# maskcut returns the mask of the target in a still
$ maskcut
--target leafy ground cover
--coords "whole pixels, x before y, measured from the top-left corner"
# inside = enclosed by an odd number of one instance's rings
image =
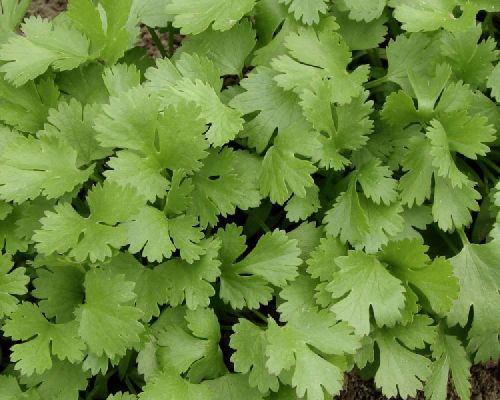
[[[68,11],[49,21],[34,17],[21,24],[22,36],[13,34],[29,3],[4,0],[2,4],[0,107],[1,132],[0,179],[2,256],[0,282],[2,349],[1,396],[10,399],[237,399],[324,399],[340,393],[345,371],[372,380],[385,396],[447,398],[449,376],[455,398],[471,398],[470,365],[500,358],[499,328],[498,127],[498,33],[494,14],[500,7],[496,1],[377,1],[369,4],[358,1],[259,1],[197,0],[98,2],[71,0]],[[144,24],[162,59],[155,62],[135,45],[139,22]],[[180,48],[167,44],[181,34],[186,37]]]

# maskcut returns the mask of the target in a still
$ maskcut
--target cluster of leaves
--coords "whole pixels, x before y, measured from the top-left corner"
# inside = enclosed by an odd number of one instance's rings
[[[0,0],[0,309],[1,353],[0,398],[29,400],[290,399],[324,400],[341,391],[344,373],[354,368],[388,396],[408,397],[423,389],[427,399],[445,400],[449,375],[461,400],[470,398],[469,368],[471,363],[500,358],[500,229],[499,138],[500,64],[494,12],[500,11],[499,0],[120,0],[70,0],[68,10],[51,21],[32,16],[20,24],[30,1]],[[181,48],[160,49],[169,57],[153,60],[135,45],[140,22],[150,27],[152,35],[186,35]]]

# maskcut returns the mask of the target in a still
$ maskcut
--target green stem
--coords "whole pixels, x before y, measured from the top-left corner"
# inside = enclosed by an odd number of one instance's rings
[[[494,171],[495,173],[500,174],[500,167],[495,163],[489,159],[487,158],[483,158],[485,159],[480,160],[484,163]]]
[[[379,56],[378,51],[377,49],[371,49],[367,51],[370,58],[371,63],[377,67],[382,68],[383,66]]]
[[[147,28],[151,36],[153,41],[155,45],[159,51],[163,59],[164,58],[169,57],[163,45],[154,28],[149,27]]]
[[[265,323],[267,324],[267,318],[264,314],[257,310],[251,310],[251,312]]]
[[[174,53],[174,29],[172,23],[173,22],[169,22],[167,26],[168,38],[168,49],[169,57],[172,57]]]
[[[485,176],[487,180],[490,180],[491,182],[495,182],[497,179],[490,171],[482,161],[478,161],[477,164]]]
[[[465,233],[463,229],[464,228],[459,228],[461,229],[457,229],[457,231],[461,240],[463,245],[465,246],[470,244],[470,242]]]
[[[436,226],[436,230],[440,236],[443,240],[454,253],[454,254],[458,254],[459,252],[459,250],[451,240],[448,236],[447,234],[437,227]]]
[[[374,88],[379,86],[387,82],[388,81],[388,77],[387,75],[382,77],[368,82],[364,84],[365,88],[368,89]]]

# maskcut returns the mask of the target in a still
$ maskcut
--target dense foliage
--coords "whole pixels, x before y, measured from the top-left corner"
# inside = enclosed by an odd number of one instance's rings
[[[1,369],[0,398],[34,400],[120,399],[161,400],[324,400],[340,392],[345,372],[355,368],[364,378],[371,378],[385,395],[405,398],[423,390],[427,399],[445,400],[449,375],[461,400],[470,398],[469,367],[473,363],[500,358],[500,190],[499,177],[500,81],[497,16],[500,0],[70,0],[68,10],[51,21],[32,16],[21,23],[30,0],[0,0],[0,292]],[[136,45],[140,23],[147,25],[163,56],[155,61]],[[172,38],[186,35],[178,50]]]

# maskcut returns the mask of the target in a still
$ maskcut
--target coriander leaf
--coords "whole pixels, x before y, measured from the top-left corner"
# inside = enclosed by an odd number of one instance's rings
[[[205,247],[206,251],[199,259],[190,264],[178,258],[174,258],[158,266],[159,269],[169,283],[167,287],[167,294],[168,304],[175,307],[185,302],[188,309],[194,310],[201,306],[205,307],[209,305],[210,297],[214,295],[215,291],[212,285],[220,274],[220,261],[216,258],[220,247],[220,242],[217,240],[208,240],[200,243]]]
[[[37,134],[38,137],[52,137],[56,138],[72,147],[77,153],[77,165],[86,165],[93,161],[104,158],[110,154],[110,150],[100,146],[96,139],[97,133],[93,127],[94,119],[99,111],[99,107],[91,106],[84,106],[75,99],[71,99],[68,103],[63,102],[59,103],[58,108],[50,110],[44,129]]]
[[[420,134],[409,138],[407,146],[402,162],[402,169],[406,172],[401,178],[399,182],[399,187],[401,191],[401,197],[402,203],[412,207],[414,204],[418,206],[423,204],[425,200],[430,198],[432,191],[432,181],[434,173],[434,169],[433,165],[434,159],[431,152],[431,142]]]
[[[65,193],[72,191],[76,186],[82,184],[92,172],[92,166],[83,171],[78,168],[76,151],[67,144],[55,138],[45,137],[38,139],[31,136],[26,137],[18,133],[13,139],[4,145],[0,154],[0,163],[2,167],[0,171],[0,195],[4,200],[15,201],[21,203],[29,199],[33,199],[42,194],[49,199],[59,197]]]
[[[325,14],[328,9],[327,0],[306,0],[305,2],[300,0],[278,0],[278,2],[287,5],[289,13],[294,15],[294,17],[297,21],[301,21],[307,25],[317,24],[320,20],[320,15]]]
[[[352,251],[346,256],[336,258],[335,263],[339,266],[339,271],[333,274],[333,278],[326,288],[332,295],[332,299],[339,299],[331,308],[338,318],[347,322],[354,327],[357,333],[364,335],[370,333],[370,312],[373,311],[374,318],[378,326],[393,326],[402,317],[401,313],[405,301],[404,288],[400,281],[391,275],[375,255],[369,255],[359,251]]]
[[[450,260],[455,274],[459,280],[461,289],[458,298],[454,303],[448,315],[447,321],[449,326],[457,324],[464,326],[468,323],[470,309],[473,308],[474,316],[468,338],[472,341],[471,352],[477,353],[475,358],[476,362],[498,357],[500,353],[500,343],[498,339],[499,323],[495,310],[500,306],[499,279],[498,268],[500,257],[500,248],[497,241],[493,241],[487,244],[468,244],[464,246],[461,252]],[[490,344],[485,340],[489,334],[494,338]]]
[[[306,262],[307,264],[307,271],[313,278],[317,278],[321,281],[331,281],[333,274],[339,270],[339,268],[335,260],[338,257],[347,255],[347,247],[337,238],[330,236],[321,239],[319,245],[311,252],[309,257]]]
[[[321,29],[307,28],[300,28],[297,33],[290,33],[285,40],[285,44],[291,56],[281,56],[274,59],[271,64],[274,69],[280,73],[274,78],[280,86],[288,90],[294,89],[300,96],[302,91],[311,87],[311,82],[327,79],[330,102],[347,103],[354,97],[360,95],[363,89],[362,84],[368,77],[368,68],[364,65],[349,73],[346,69],[351,60],[351,54],[347,45],[340,35],[332,29],[332,24],[325,24]]]
[[[30,0],[3,0],[0,4],[0,43],[2,43],[9,38],[13,30],[14,32],[22,20],[30,4]]]
[[[60,203],[54,207],[54,211],[48,211],[41,220],[42,228],[34,233],[33,239],[37,244],[38,251],[47,255],[54,253],[66,254],[78,261],[82,261],[88,258],[93,262],[102,261],[107,257],[111,257],[113,248],[119,248],[127,244],[127,231],[123,223],[134,217],[146,201],[131,187],[123,187],[107,182],[102,185],[98,184],[87,194],[87,200],[90,211],[90,215],[86,218],[82,216],[68,203]]]
[[[137,398],[134,394],[118,392],[118,393],[113,394],[108,396],[106,400],[137,400]]]
[[[142,256],[146,258],[151,262],[160,262],[165,258],[169,258],[175,249],[170,236],[169,229],[169,221],[163,212],[152,207],[146,206],[141,209],[132,219],[123,225],[127,232],[127,241],[130,245],[128,250],[132,253],[137,253],[141,252]]]
[[[75,308],[82,303],[84,292],[83,282],[84,280],[84,273],[77,265],[69,264],[67,265],[50,265],[45,268],[37,268],[37,278],[32,282],[35,288],[32,292],[33,296],[39,299],[38,305],[41,311],[49,318],[55,318],[57,323],[65,323],[70,321],[74,318],[73,315]]]
[[[432,262],[426,253],[428,249],[418,238],[413,240],[393,241],[386,245],[378,255],[379,260],[386,264],[393,275],[402,281],[416,288],[419,294],[423,295],[428,302],[432,310],[436,313],[444,316],[450,309],[454,301],[458,296],[460,288],[458,282],[453,273],[451,264],[445,259],[440,257],[435,258]]]
[[[269,390],[273,391],[277,391],[280,385],[277,376],[269,373],[266,367],[266,357],[265,353],[268,342],[267,341],[266,331],[245,319],[240,318],[237,324],[233,326],[234,333],[231,337],[230,342],[230,346],[236,351],[231,355],[231,360],[234,365],[236,372],[247,374],[250,386],[258,388],[260,392],[265,393]]]
[[[472,220],[471,211],[479,211],[479,207],[477,201],[481,196],[474,188],[474,183],[467,180],[459,190],[455,189],[451,181],[445,178],[435,176],[434,203],[433,201],[432,212],[434,219],[442,230],[447,231],[469,225]]]
[[[144,329],[143,325],[139,322],[144,313],[138,308],[128,304],[137,296],[133,291],[136,284],[125,280],[125,276],[106,269],[93,269],[86,273],[84,285],[85,289],[85,303],[77,308],[75,312],[79,325],[78,334],[87,345],[90,351],[98,356],[105,355],[110,358],[125,355],[126,351],[138,345],[140,341],[140,336]]]
[[[256,389],[251,388],[248,383],[246,376],[239,374],[226,374],[216,379],[204,381],[203,383],[209,390],[213,399],[222,398],[230,400],[238,400],[242,398],[250,400],[263,400],[263,395]]]
[[[306,193],[306,189],[314,185],[314,181],[311,176],[317,169],[312,162],[296,157],[299,155],[314,159],[317,155],[321,145],[317,136],[304,121],[300,121],[279,132],[274,141],[273,145],[266,153],[263,160],[261,172],[259,177],[261,193],[266,196],[268,195],[273,203],[283,204],[293,193],[300,197],[305,197]]]
[[[124,274],[126,282],[134,282],[133,290],[135,294],[135,299],[134,303],[137,308],[142,311],[142,320],[146,322],[150,321],[153,317],[157,317],[160,313],[159,305],[164,305],[167,301],[167,289],[168,283],[165,275],[160,268],[156,267],[150,268],[144,266],[131,255],[124,253],[120,253],[112,258],[109,264],[102,267],[116,275]]]
[[[21,381],[28,380],[31,386],[36,386],[41,399],[62,400],[78,400],[79,396],[79,392],[86,389],[90,375],[89,373],[84,371],[81,364],[64,361],[54,360],[52,368],[39,375],[35,375],[26,380],[23,376]]]
[[[210,26],[215,30],[220,31],[225,31],[229,29],[239,21],[243,16],[251,11],[255,4],[256,0],[194,0],[188,3],[181,0],[173,0],[167,6],[167,13],[174,15],[173,24],[176,28],[180,28],[182,34],[197,34],[205,30]],[[199,10],[204,10],[203,14],[199,14]]]
[[[397,181],[392,178],[392,171],[387,166],[381,165],[381,162],[377,159],[372,159],[360,167],[357,179],[362,188],[365,195],[377,204],[383,203],[387,205],[395,201],[397,197],[396,187]]]
[[[25,392],[23,392],[19,384],[14,376],[3,374],[5,375],[0,376],[0,396],[2,396],[2,399],[9,400],[40,400],[40,397],[36,390],[32,388]]]
[[[261,197],[258,190],[256,171],[260,170],[260,159],[254,155],[244,151],[235,151],[229,148],[224,148],[220,151],[212,150],[204,161],[204,165],[192,178],[193,189],[192,196],[192,203],[189,209],[190,213],[199,217],[201,227],[212,226],[216,225],[219,215],[224,216],[235,214],[236,208],[246,210],[259,205]]]
[[[117,64],[105,69],[102,77],[105,85],[110,96],[116,97],[141,84],[141,74],[135,65]]]
[[[492,96],[498,101],[496,102],[500,102],[500,63],[495,66],[495,67],[492,71],[489,77],[488,76],[487,87],[492,90]]]
[[[385,25],[387,19],[384,15],[373,19],[369,22],[363,21],[355,21],[348,17],[347,12],[343,12],[340,10],[339,3],[336,4],[339,9],[334,9],[333,13],[339,26],[339,32],[345,40],[351,50],[366,50],[378,47],[379,44],[383,42],[387,32],[387,28]],[[385,2],[385,0],[377,0],[380,4]]]
[[[395,18],[401,22],[404,30],[409,32],[432,31],[442,28],[454,32],[464,30],[474,25],[477,11],[477,6],[469,2],[460,2],[456,0],[436,0],[430,3],[426,0],[390,0],[390,5],[395,8],[394,14]],[[453,10],[460,4],[461,13],[460,17],[455,17]]]
[[[246,249],[245,238],[240,227],[233,224],[226,226],[224,230],[219,229],[217,235],[221,242],[221,256],[220,297],[234,308],[239,309],[246,307],[250,309],[256,309],[262,304],[267,304],[272,297],[273,290],[270,285],[282,287],[297,276],[297,267],[303,262],[297,257],[300,253],[296,240],[289,239],[283,231],[277,230],[267,233],[261,237],[252,251],[239,261],[236,261]],[[231,249],[238,243],[237,249]]]
[[[56,106],[59,96],[59,91],[53,80],[49,77],[40,79],[37,82],[31,81],[20,87],[16,87],[7,82],[2,74],[0,77],[0,120],[20,131],[30,133],[34,133],[41,129],[46,121],[49,109]]]
[[[425,342],[433,344],[435,335],[435,327],[431,326],[432,319],[423,315],[417,315],[413,322],[406,326],[399,325],[392,328],[379,329],[374,334],[374,339],[378,346],[380,354],[380,365],[375,375],[375,383],[385,396],[391,397],[399,395],[404,398],[416,395],[417,391],[423,389],[422,383],[430,374],[430,360],[412,350],[424,348]]]
[[[473,25],[470,29],[453,33],[445,32],[441,38],[441,49],[447,61],[453,68],[454,75],[459,79],[477,88],[484,89],[487,77],[489,76],[493,69],[492,63],[498,60],[499,52],[496,48],[496,43],[494,39],[490,38],[478,43],[482,34],[482,30],[480,25]]]
[[[16,368],[24,375],[31,376],[34,372],[40,374],[52,367],[52,356],[67,360],[74,363],[82,360],[85,346],[78,336],[78,324],[74,321],[63,324],[53,324],[47,321],[37,306],[24,301],[11,315],[3,327],[4,334],[15,340],[22,340],[23,342],[12,346],[11,360],[16,362]]]
[[[187,400],[211,399],[211,392],[208,386],[204,385],[191,383],[177,374],[174,370],[169,369],[155,376],[143,387],[143,391],[139,396],[139,400],[155,400],[164,397],[165,393],[169,393],[173,398]]]
[[[231,100],[230,105],[245,114],[251,114],[258,111],[258,114],[246,124],[240,135],[248,138],[249,145],[256,148],[257,152],[262,152],[267,146],[275,130],[281,131],[287,128],[301,117],[301,110],[297,103],[298,101],[297,97],[294,93],[285,91],[277,85],[274,79],[276,72],[269,68],[265,67],[258,67],[241,81],[241,85],[246,91],[236,96]]]
[[[304,198],[295,195],[288,201],[285,207],[285,210],[287,214],[287,219],[293,222],[297,222],[301,220],[305,220],[320,209],[319,190],[317,186],[312,186],[306,189],[306,194]]]
[[[454,388],[460,398],[464,400],[469,398],[471,389],[470,376],[470,368],[471,364],[469,360],[466,351],[457,337],[446,334],[441,327],[438,331],[437,341],[431,345],[433,357],[436,361],[431,365],[432,373],[425,385],[425,395],[430,400],[445,400],[447,396],[450,370]]]
[[[290,283],[279,292],[279,300],[277,310],[279,314],[280,321],[285,322],[291,321],[297,318],[301,313],[318,311],[318,296],[315,292],[317,281],[314,280],[306,274],[300,274],[297,278]]]
[[[219,323],[213,310],[199,307],[195,310],[190,310],[183,307],[179,307],[167,312],[167,316],[162,323],[163,329],[158,335],[158,342],[157,356],[164,370],[172,368],[179,374],[185,374],[192,383],[199,383],[203,380],[215,378],[227,371],[222,358],[222,353],[219,347],[220,335]]]
[[[29,282],[29,278],[26,274],[26,268],[22,267],[17,267],[15,268],[10,256],[3,254],[0,257],[0,318],[8,316],[17,309],[19,300],[14,295],[22,295],[26,294],[28,290],[26,286]]]
[[[266,367],[271,374],[279,375],[285,370],[292,369],[291,385],[296,388],[297,395],[302,398],[305,394],[309,400],[322,400],[324,396],[323,389],[331,395],[336,394],[341,391],[343,375],[341,367],[331,358],[327,358],[328,355],[335,355],[352,354],[359,346],[358,339],[353,335],[350,327],[343,323],[338,323],[332,314],[310,312],[299,315],[285,326],[280,327],[274,321],[270,319],[267,334],[268,343],[266,352],[267,358]]]
[[[362,0],[339,0],[339,7],[343,10],[349,10],[349,17],[354,20],[359,21],[363,20],[369,22],[381,16],[383,12],[387,2],[387,0],[375,0],[367,3]]]
[[[250,22],[246,20],[243,20],[229,30],[222,32],[215,30],[209,29],[198,35],[192,36],[183,41],[182,46],[177,50],[176,55],[180,53],[185,52],[192,54],[205,54],[213,63],[215,67],[219,70],[221,75],[236,75],[241,76],[245,61],[254,47],[256,43],[255,33]]]
[[[373,123],[369,117],[373,110],[373,102],[368,100],[368,92],[364,92],[359,96],[355,97],[347,104],[338,105],[331,107],[324,89],[318,87],[316,92],[307,90],[302,95],[301,103],[306,119],[312,124],[315,129],[324,133],[318,137],[322,147],[317,157],[320,167],[331,168],[338,170],[344,169],[349,163],[347,156],[348,152],[359,149],[366,144],[373,129]]]
[[[38,17],[31,17],[25,21],[21,28],[25,36],[16,35],[1,47],[0,60],[6,62],[0,68],[0,72],[4,72],[6,79],[16,86],[20,86],[44,73],[50,66],[59,71],[71,70],[86,62],[89,57],[89,40],[76,29]]]
[[[387,55],[388,65],[387,78],[392,81],[398,84],[408,93],[413,93],[408,78],[408,70],[412,70],[415,75],[427,73],[429,69],[435,67],[435,62],[441,58],[441,50],[438,42],[433,40],[431,36],[419,33],[408,35],[398,35],[396,39],[390,41],[387,47]]]

